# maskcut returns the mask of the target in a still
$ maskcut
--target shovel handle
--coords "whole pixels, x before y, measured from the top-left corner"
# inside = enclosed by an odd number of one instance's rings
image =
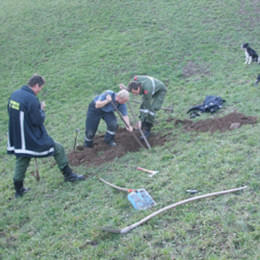
[[[39,169],[38,164],[37,158],[34,158],[35,166],[35,177],[37,181],[40,181]]]

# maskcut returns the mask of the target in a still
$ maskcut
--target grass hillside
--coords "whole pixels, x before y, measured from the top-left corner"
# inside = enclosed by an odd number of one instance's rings
[[[135,1],[51,0],[0,0],[0,86],[1,90],[0,103],[0,259],[190,259],[260,259],[260,125],[246,125],[232,131],[214,134],[187,132],[167,120],[169,115],[161,110],[158,114],[153,132],[157,134],[171,133],[168,142],[149,151],[143,149],[136,153],[129,153],[111,162],[96,167],[83,165],[73,168],[78,173],[88,176],[87,181],[76,184],[65,183],[52,157],[38,160],[41,179],[38,184],[31,174],[34,170],[33,162],[27,171],[25,186],[32,189],[21,199],[15,199],[12,180],[15,162],[15,157],[6,154],[8,116],[6,110],[7,100],[11,93],[27,82],[34,72],[45,77],[46,83],[38,98],[46,103],[46,127],[50,135],[58,142],[62,143],[68,152],[72,150],[76,128],[80,128],[79,143],[83,143],[86,111],[89,103],[95,95],[107,89],[117,90],[120,82],[126,83],[134,74],[145,74],[156,77],[166,83],[168,90],[164,106],[174,105],[174,118],[188,119],[187,110],[193,105],[202,103],[206,95],[218,95],[227,100],[224,108],[214,115],[204,114],[194,120],[218,117],[237,111],[246,115],[259,117],[260,89],[254,83],[260,68],[258,64],[244,65],[245,56],[239,45],[248,41],[260,55],[260,1],[252,0],[207,1],[203,0],[180,1],[154,0]],[[193,202],[161,214],[125,235],[105,233],[99,229],[105,226],[122,228],[140,220],[154,211],[170,204],[191,197],[185,190],[194,188],[200,191],[199,195],[245,185],[249,186],[245,191]],[[125,193],[117,191],[99,181],[98,176],[122,187],[145,188],[158,204],[147,211],[136,211],[128,201]],[[135,170],[137,166],[161,171],[152,178]],[[98,134],[103,134],[106,126],[102,122]]]

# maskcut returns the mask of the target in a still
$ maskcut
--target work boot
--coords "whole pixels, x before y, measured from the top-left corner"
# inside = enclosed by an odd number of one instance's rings
[[[23,196],[24,193],[28,192],[29,189],[23,187],[23,181],[14,181],[14,187],[16,192],[15,193],[15,198],[19,198]]]
[[[84,147],[91,148],[93,148],[93,142],[91,141],[86,141],[85,139],[84,143]]]
[[[114,147],[117,146],[116,142],[114,140],[111,140],[107,142],[107,141],[104,142],[110,146],[110,147]]]
[[[117,128],[116,126],[112,126],[114,127],[110,129],[115,129],[114,131],[110,130],[108,132],[108,129],[104,137],[104,142],[110,146],[111,147],[115,147],[117,145],[115,141],[114,140],[115,135],[110,133],[112,132],[116,133],[115,132]]]
[[[85,177],[82,175],[78,175],[72,172],[72,169],[67,165],[62,171],[62,172],[64,176],[64,181],[67,182],[73,182],[85,180]]]
[[[113,147],[117,146],[116,142],[112,140],[113,141],[111,141],[107,144],[112,147]]]

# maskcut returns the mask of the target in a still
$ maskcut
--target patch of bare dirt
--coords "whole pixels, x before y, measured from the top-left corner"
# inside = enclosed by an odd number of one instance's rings
[[[179,119],[175,120],[175,125],[182,124],[185,130],[190,131],[204,132],[208,132],[208,131],[212,133],[218,131],[222,132],[230,130],[233,130],[240,127],[245,124],[255,124],[257,121],[257,117],[249,116],[247,116],[241,113],[233,112],[223,117],[211,119],[201,120],[194,122],[191,120],[181,120]]]
[[[184,67],[182,73],[183,77],[188,78],[186,77],[190,77],[194,75],[206,75],[210,74],[209,69],[206,65],[197,64],[191,61],[189,61]]]
[[[77,146],[76,151],[68,154],[68,158],[71,165],[76,166],[81,164],[92,165],[99,165],[111,161],[124,155],[128,152],[137,152],[141,147],[139,143],[134,139],[133,135],[121,127],[117,132],[115,138],[117,145],[116,147],[111,147],[104,143],[104,135],[100,135],[95,137],[94,142],[94,148],[87,148],[83,146]],[[166,136],[161,136],[155,133],[151,133],[153,134],[149,138],[149,142],[152,147],[164,144],[166,140]],[[139,138],[140,135],[138,131],[135,131],[136,136]],[[141,143],[146,147],[144,142]]]
[[[104,135],[100,135],[95,137],[94,142],[94,148],[86,148],[83,146],[77,146],[77,150],[67,154],[71,165],[75,166],[83,164],[96,166],[111,161],[124,155],[128,152],[137,152],[141,147],[131,134],[121,127],[116,134],[115,140],[117,143],[117,147],[110,147],[104,143]],[[166,121],[170,122],[174,122],[174,125],[183,125],[184,129],[188,131],[206,132],[210,132],[212,133],[216,131],[224,132],[229,130],[230,131],[240,127],[245,124],[255,124],[257,121],[257,117],[247,116],[241,113],[233,112],[223,117],[211,119],[201,120],[194,122],[191,120],[183,120],[170,118]],[[153,132],[149,139],[149,142],[152,147],[162,145],[171,138],[171,135],[169,134],[162,136],[160,134]],[[135,131],[135,134],[139,137],[140,135],[138,131]]]

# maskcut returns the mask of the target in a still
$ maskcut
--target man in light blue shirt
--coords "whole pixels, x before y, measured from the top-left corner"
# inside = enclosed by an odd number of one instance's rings
[[[134,130],[130,124],[129,118],[127,112],[127,107],[125,103],[129,101],[129,94],[127,90],[122,90],[117,93],[110,90],[108,90],[95,97],[89,105],[87,114],[85,132],[85,147],[89,148],[93,147],[93,140],[97,130],[99,124],[101,119],[105,121],[107,126],[107,130],[104,139],[105,143],[112,147],[116,146],[114,139],[116,130],[118,126],[117,123],[117,119],[114,112],[117,108],[121,113],[127,125],[126,129],[130,132]]]

